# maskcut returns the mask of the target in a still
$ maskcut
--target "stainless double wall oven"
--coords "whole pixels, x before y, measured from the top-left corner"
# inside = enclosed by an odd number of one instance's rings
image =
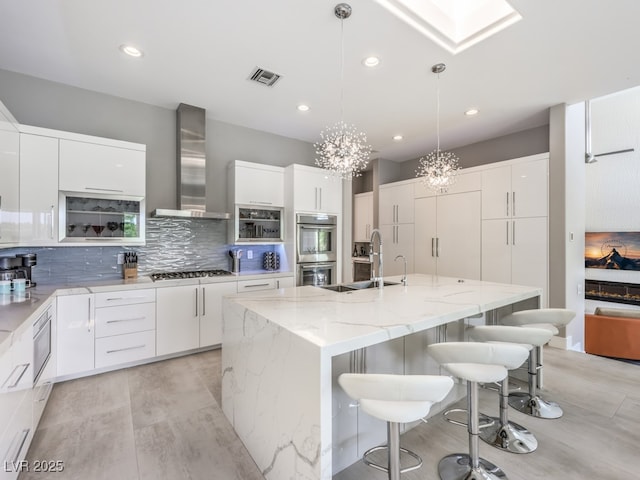
[[[337,247],[338,243],[337,232],[337,216],[322,214],[297,214],[296,251],[297,275],[297,285],[328,285],[337,282]]]

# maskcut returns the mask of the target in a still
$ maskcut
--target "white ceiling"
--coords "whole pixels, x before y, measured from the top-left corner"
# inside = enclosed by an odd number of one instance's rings
[[[189,0],[159,2],[155,0],[0,0],[0,68],[172,109],[182,102],[205,108],[209,118],[311,142],[318,141],[320,130],[340,119],[340,21],[334,15],[335,0]],[[640,85],[640,64],[638,58],[640,6],[639,0],[511,0],[524,19],[494,36],[454,56],[406,25],[371,0],[349,0],[354,12],[344,23],[344,120],[365,131],[377,157],[398,161],[419,157],[435,147],[435,112],[436,78],[430,66],[443,61],[448,68],[441,76],[441,147],[448,149],[549,123],[547,108],[562,103],[574,103]],[[283,75],[272,89],[246,80],[256,65]],[[126,58],[117,47],[130,42],[146,52],[142,59]],[[360,63],[368,55],[378,55],[383,63],[370,70]],[[470,107],[480,108],[478,117],[465,117],[463,113]],[[295,107],[303,102],[312,108],[303,114]],[[390,137],[400,132],[406,139],[395,143]]]

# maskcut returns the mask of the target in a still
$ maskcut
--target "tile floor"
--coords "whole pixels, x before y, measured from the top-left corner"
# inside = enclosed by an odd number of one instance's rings
[[[251,480],[263,478],[222,413],[220,406],[220,350],[202,353],[57,384],[54,389],[27,457],[31,461],[38,459],[63,460],[66,468],[60,473],[22,473],[19,480],[45,479],[68,480],[134,479]],[[501,466],[512,480],[616,480],[640,478],[640,366],[582,354],[546,348],[545,353],[545,394],[559,401],[565,409],[565,415],[559,420],[533,419],[510,409],[511,419],[528,427],[538,438],[540,445],[536,452],[526,455],[504,453],[481,443],[481,455]],[[437,480],[437,460],[448,453],[467,451],[466,429],[448,424],[438,415],[402,436],[402,444],[422,456],[424,463],[422,469],[402,475],[403,480]],[[360,462],[334,476],[334,480],[384,480],[386,474],[367,468]],[[497,414],[497,398],[492,391],[481,390],[481,410],[490,414]]]

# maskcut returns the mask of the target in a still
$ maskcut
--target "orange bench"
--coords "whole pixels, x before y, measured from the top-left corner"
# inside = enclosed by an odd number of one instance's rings
[[[640,311],[636,310],[608,309],[597,308],[595,314],[585,314],[585,351],[588,353],[603,356],[635,360],[640,360]]]

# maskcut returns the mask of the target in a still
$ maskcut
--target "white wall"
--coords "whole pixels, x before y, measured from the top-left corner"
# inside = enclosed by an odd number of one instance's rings
[[[595,154],[634,148],[635,152],[600,157],[596,163],[589,164],[586,169],[586,231],[597,232],[627,232],[640,231],[640,87],[638,87],[595,99],[591,101],[592,121],[592,149]],[[592,269],[586,269],[586,278],[640,284],[640,272]]]

